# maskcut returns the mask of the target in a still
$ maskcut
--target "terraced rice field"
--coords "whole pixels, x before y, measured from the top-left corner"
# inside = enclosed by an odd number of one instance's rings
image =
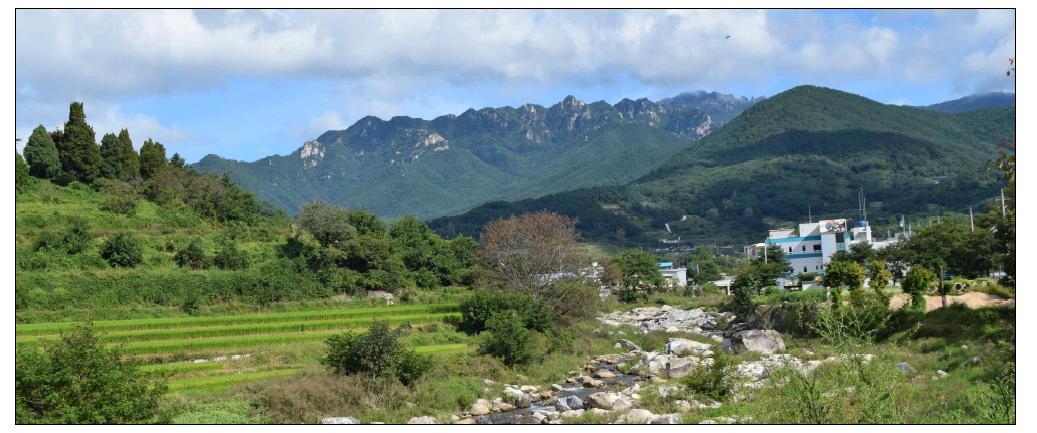
[[[305,368],[314,368],[324,340],[331,335],[347,331],[362,332],[375,320],[385,320],[395,326],[406,324],[418,327],[460,318],[457,304],[428,305],[316,310],[203,317],[140,319],[93,322],[93,327],[102,341],[120,347],[124,354],[147,363],[141,367],[146,374],[167,379],[170,392],[177,393],[218,389],[244,383],[292,375]],[[61,333],[74,331],[79,324],[71,321],[21,325],[16,325],[16,346],[29,346],[60,338]],[[449,343],[414,347],[418,352],[438,354],[468,350],[464,343]],[[285,353],[291,353],[290,362],[283,359]]]

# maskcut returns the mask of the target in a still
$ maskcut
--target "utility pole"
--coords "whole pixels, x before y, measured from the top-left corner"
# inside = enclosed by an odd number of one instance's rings
[[[812,223],[812,211],[811,206],[808,202],[808,222],[811,223]]]
[[[767,264],[768,260],[768,244],[765,243],[764,248],[764,259],[765,259],[764,263]]]
[[[1002,215],[1003,219],[1006,218],[1006,208],[1005,203],[1004,192],[1003,187],[1000,192],[1001,198],[1001,205]]]
[[[975,231],[973,213],[973,209],[970,205],[969,211],[970,221],[971,231],[973,232]]]

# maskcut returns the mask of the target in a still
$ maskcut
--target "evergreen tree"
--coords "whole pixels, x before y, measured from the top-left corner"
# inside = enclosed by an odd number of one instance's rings
[[[126,156],[126,163],[129,174],[133,177],[140,177],[140,167],[141,165],[139,157],[134,149],[132,141],[126,128],[123,128],[118,135],[122,151]]]
[[[140,149],[140,172],[142,177],[149,179],[155,175],[159,170],[167,164],[164,146],[160,143],[156,142],[149,138],[144,143]]]
[[[51,136],[42,125],[38,125],[33,131],[23,151],[26,162],[29,167],[29,174],[37,178],[52,179],[56,178],[61,172],[61,163],[57,148]]]
[[[15,173],[16,181],[16,191],[20,193],[24,191],[30,185],[31,179],[29,175],[29,169],[21,155],[16,152],[16,169]]]
[[[63,134],[60,141],[55,143],[58,151],[63,171],[72,180],[76,180],[87,183],[91,182],[99,176],[102,160],[92,127],[86,122],[83,104],[79,102],[72,102],[70,106],[69,119],[65,124]]]
[[[123,129],[118,136],[110,133],[105,135],[101,141],[101,154],[103,161],[101,173],[102,177],[113,179],[126,180],[139,175],[139,160],[133,148],[127,130]]]
[[[174,153],[170,159],[169,164],[175,167],[179,168],[183,168],[186,166],[186,162],[178,153]]]

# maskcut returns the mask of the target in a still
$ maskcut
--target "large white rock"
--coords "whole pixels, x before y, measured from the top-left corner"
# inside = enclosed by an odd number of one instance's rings
[[[677,378],[685,376],[693,371],[698,364],[698,358],[688,357],[686,358],[671,358],[666,367],[666,376],[670,378]]]
[[[735,333],[733,341],[737,348],[759,353],[770,354],[780,350],[784,350],[785,346],[782,337],[777,331],[771,330],[748,330]]]
[[[632,409],[620,417],[617,423],[624,424],[650,424],[657,418],[651,412],[645,409]]]
[[[471,406],[470,413],[475,416],[484,415],[490,413],[491,409],[491,403],[484,399],[479,399]]]
[[[707,343],[703,343],[692,340],[680,338],[670,338],[666,345],[666,353],[679,356],[687,354],[689,355],[702,356],[711,351],[712,345]]]

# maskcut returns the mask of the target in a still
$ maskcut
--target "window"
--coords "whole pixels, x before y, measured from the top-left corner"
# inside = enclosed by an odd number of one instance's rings
[[[807,246],[803,245],[800,247],[802,248],[802,252],[805,252],[806,251],[806,247]]]
[[[805,265],[803,268],[803,272],[805,273],[808,272],[808,269]]]
[[[822,249],[820,244],[815,244],[814,246],[813,244],[813,249],[815,252],[820,251]]]
[[[791,246],[788,248],[788,252],[791,253],[793,252],[793,248]]]

